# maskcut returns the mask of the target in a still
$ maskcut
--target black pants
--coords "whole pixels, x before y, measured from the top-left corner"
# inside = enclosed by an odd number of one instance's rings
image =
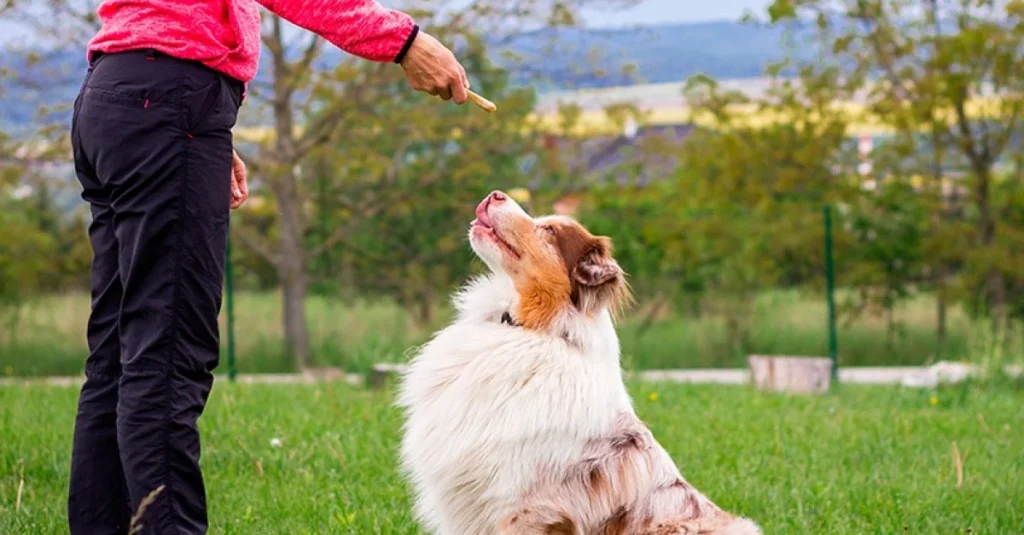
[[[87,333],[89,351],[75,425],[68,510],[70,533],[95,535],[128,533],[130,518],[146,496],[162,487],[141,518],[145,533],[195,534],[207,531],[206,493],[199,465],[200,445],[197,423],[208,398],[219,353],[219,314],[229,213],[233,128],[242,96],[242,84],[203,66],[147,51],[103,55],[93,61],[75,105],[72,132],[75,167],[93,216],[89,234],[94,253],[92,269],[92,306]]]

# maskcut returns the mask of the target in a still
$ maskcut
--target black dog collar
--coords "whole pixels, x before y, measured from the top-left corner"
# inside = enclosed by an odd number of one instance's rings
[[[506,324],[511,326],[520,327],[521,325],[512,318],[511,314],[506,310],[501,317],[501,323]]]

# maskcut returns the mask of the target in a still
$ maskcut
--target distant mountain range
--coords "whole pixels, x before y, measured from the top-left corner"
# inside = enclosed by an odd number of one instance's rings
[[[722,79],[759,77],[766,65],[785,56],[787,38],[798,37],[805,31],[798,28],[788,34],[781,28],[731,22],[708,22],[609,30],[591,29],[546,29],[520,35],[495,48],[492,60],[512,70],[514,84],[534,83],[541,92],[557,90],[680,81],[698,72]],[[0,79],[0,121],[8,131],[26,127],[38,121],[39,105],[69,107],[76,94],[85,68],[83,50],[64,51],[44,51],[29,65],[24,58],[15,58],[12,65],[3,66],[17,72],[41,72],[60,73],[57,77],[39,77],[40,82],[29,90]],[[343,53],[332,48],[319,59],[326,65],[335,63]],[[262,54],[261,78],[269,74],[268,57]],[[65,109],[54,112],[64,119],[69,112]],[[549,82],[536,85],[537,75]],[[809,54],[807,47],[801,47],[799,55]]]

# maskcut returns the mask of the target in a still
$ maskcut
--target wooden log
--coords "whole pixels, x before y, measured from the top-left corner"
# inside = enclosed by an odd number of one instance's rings
[[[827,358],[753,355],[748,357],[751,379],[757,389],[779,392],[802,393],[823,393],[828,391],[831,383],[831,360]]]

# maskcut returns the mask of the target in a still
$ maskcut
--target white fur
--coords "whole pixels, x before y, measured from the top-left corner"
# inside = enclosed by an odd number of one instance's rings
[[[585,443],[608,432],[622,412],[634,413],[631,400],[622,381],[618,340],[607,310],[588,320],[579,316],[562,318],[561,322],[572,339],[587,341],[581,345],[562,338],[502,324],[499,317],[518,299],[512,283],[502,273],[475,280],[456,297],[457,317],[453,324],[437,334],[412,360],[402,383],[398,404],[405,409],[407,417],[401,451],[402,464],[413,484],[416,496],[416,515],[434,533],[463,535],[495,533],[498,523],[512,513],[518,499],[535,480],[538,466],[568,466],[579,460]]]

